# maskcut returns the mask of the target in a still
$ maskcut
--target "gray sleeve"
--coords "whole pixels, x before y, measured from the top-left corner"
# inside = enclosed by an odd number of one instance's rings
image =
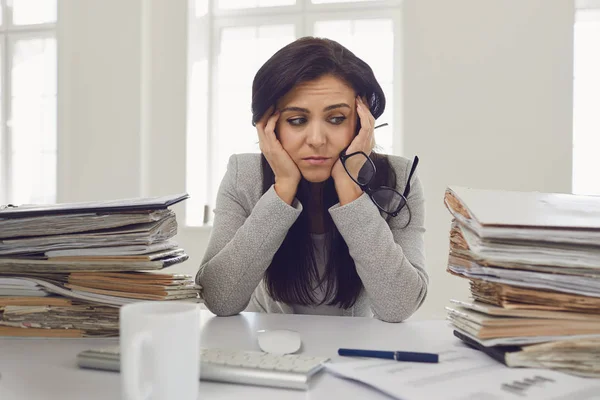
[[[229,158],[227,171],[218,190],[215,212],[215,218],[208,246],[195,281],[202,286],[205,304],[210,311],[218,315],[234,315],[244,310],[250,301],[253,292],[259,283],[290,228],[301,213],[302,205],[296,200],[291,207],[276,194],[273,186],[261,197],[252,210],[245,209],[238,192],[238,185],[250,184],[255,186],[256,182],[238,182],[237,176],[238,170],[237,159],[235,155]]]
[[[422,186],[417,176],[413,175],[408,202],[412,216],[409,225],[404,229],[409,214],[405,207],[397,217],[392,217],[387,223],[366,193],[354,201],[343,206],[336,205],[330,208],[330,214],[335,224],[348,245],[351,257],[355,261],[357,272],[361,279],[375,317],[386,322],[399,322],[411,316],[422,304],[427,292],[428,276],[425,270],[424,237],[424,198]]]

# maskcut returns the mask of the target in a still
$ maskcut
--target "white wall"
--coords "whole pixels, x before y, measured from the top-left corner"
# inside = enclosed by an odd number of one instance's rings
[[[449,297],[466,297],[466,282],[446,274],[447,236],[450,221],[443,204],[444,188],[450,184],[525,190],[571,191],[571,147],[573,13],[571,1],[517,0],[406,0],[403,6],[404,17],[403,96],[404,156],[420,155],[421,161],[418,169],[427,195],[427,253],[431,284],[428,299],[416,317],[444,316],[443,308]],[[186,38],[186,1],[148,0],[59,0],[59,202],[185,192]],[[205,249],[209,232],[205,229],[181,229],[177,239],[190,255],[190,261],[176,267],[176,271],[195,272]],[[184,207],[175,207],[181,217]]]
[[[58,12],[58,132],[59,136],[58,159],[58,201],[77,201],[139,195],[142,154],[139,144],[141,137],[141,84],[140,73],[142,51],[140,34],[142,25],[141,4],[140,0],[60,0]]]
[[[58,61],[59,69],[58,103],[59,145],[58,180],[58,201],[63,202],[159,195],[185,192],[185,176],[187,53],[187,0],[60,0],[58,14]],[[184,206],[180,204],[171,208],[177,213],[181,228],[177,240],[190,256],[190,260],[173,267],[173,271],[193,274],[197,269],[210,233],[208,229],[184,229],[183,224]]]
[[[451,276],[446,272],[450,217],[442,202],[446,185],[460,185],[484,188],[571,192],[572,147],[573,5],[571,1],[519,0],[406,0],[404,7],[404,149],[407,156],[418,154],[421,161],[419,167],[427,198],[427,266],[432,280],[428,298],[418,315],[444,315],[443,306],[449,297],[466,296],[468,285],[464,280]]]

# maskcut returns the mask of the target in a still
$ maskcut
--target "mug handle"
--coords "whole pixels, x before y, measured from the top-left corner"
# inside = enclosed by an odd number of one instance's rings
[[[134,383],[134,380],[130,380],[125,383],[127,385],[126,389],[131,399],[149,399],[152,393],[152,388],[151,384],[144,385],[144,389],[142,392],[140,374],[142,362],[141,364],[143,355],[142,348],[146,345],[151,345],[151,335],[147,332],[141,332],[134,337],[131,343],[131,369],[138,372],[138,378]]]

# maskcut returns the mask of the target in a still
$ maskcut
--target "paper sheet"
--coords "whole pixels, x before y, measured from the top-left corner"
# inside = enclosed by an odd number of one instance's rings
[[[581,378],[554,371],[537,369],[509,368],[499,363],[478,351],[460,347],[456,347],[440,352],[440,363],[436,364],[401,362],[373,359],[361,359],[357,361],[330,363],[326,365],[327,370],[337,376],[354,380],[367,384],[395,398],[404,400],[431,399],[461,400],[474,399],[496,400],[505,399],[597,399],[600,392],[600,380]]]
[[[0,296],[17,296],[38,297],[42,297],[47,296],[50,294],[44,290],[35,282],[25,279],[6,277],[0,277]]]
[[[483,239],[468,229],[459,226],[459,230],[472,253],[489,262],[507,262],[538,265],[548,265],[552,266],[596,268],[600,265],[600,248],[596,246],[583,246],[566,243],[559,243],[545,244],[541,242],[525,242],[521,240],[514,240],[508,243]],[[454,221],[453,228],[458,224]]]
[[[482,279],[486,281],[528,288],[533,288],[550,290],[592,297],[600,297],[600,280],[596,279],[576,277],[565,275],[555,275],[525,271],[513,270],[504,270],[497,268],[481,267],[465,268],[461,266],[454,265],[449,262],[448,267],[451,271],[469,278]]]
[[[41,236],[0,240],[0,255],[12,255],[42,253],[48,251],[78,248],[105,247],[140,245],[148,246],[152,244],[170,239],[177,234],[177,221],[174,213],[156,222],[133,225],[99,231],[91,231],[75,234]]]

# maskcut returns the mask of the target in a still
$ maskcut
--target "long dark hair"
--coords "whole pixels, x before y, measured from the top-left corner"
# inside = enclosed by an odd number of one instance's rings
[[[323,304],[335,305],[347,309],[354,305],[362,289],[362,284],[347,245],[331,218],[328,209],[339,201],[332,178],[325,182],[322,194],[322,210],[326,232],[325,243],[327,262],[324,275],[320,282],[310,232],[310,221],[306,206],[289,230],[282,244],[274,256],[265,276],[266,289],[274,300],[290,304]],[[385,96],[370,66],[334,40],[309,37],[303,37],[278,50],[259,70],[253,80],[252,99],[253,125],[257,122],[270,107],[299,83],[311,81],[326,75],[332,75],[346,82],[360,96],[366,98],[372,114],[377,119],[385,110]],[[377,173],[371,184],[373,188],[383,185],[396,187],[396,176],[386,156],[372,152],[371,156],[377,168]],[[274,183],[274,174],[263,154],[261,162],[263,179],[262,189],[264,194]],[[308,204],[310,197],[309,182],[302,179],[299,185],[296,197],[303,204]],[[322,302],[318,303],[314,295],[313,284],[324,283],[325,296]],[[357,121],[356,134],[360,129],[360,121]]]

